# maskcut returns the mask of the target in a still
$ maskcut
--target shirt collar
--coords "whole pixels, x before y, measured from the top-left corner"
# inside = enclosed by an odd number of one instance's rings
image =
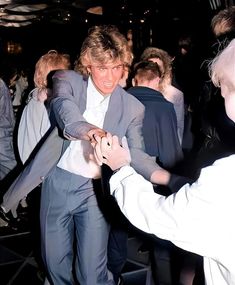
[[[87,103],[86,108],[89,108],[94,107],[100,105],[104,102],[108,100],[109,102],[110,95],[103,96],[103,95],[99,93],[99,92],[96,88],[90,76],[88,79],[87,97]]]

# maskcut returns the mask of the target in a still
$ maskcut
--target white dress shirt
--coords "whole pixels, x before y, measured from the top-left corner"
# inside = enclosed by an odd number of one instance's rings
[[[166,197],[154,193],[151,183],[144,179],[141,175],[137,174],[133,168],[127,165],[111,177],[110,184],[111,192],[115,197],[121,210],[134,226],[148,233],[154,234],[160,238],[170,240],[177,246],[200,255],[204,257],[204,268],[206,283],[208,285],[235,285],[235,265],[234,261],[235,245],[235,229],[234,225],[235,207],[235,185],[234,181],[235,155],[218,160],[211,166],[202,169],[199,179],[193,185],[186,184],[176,193]]]
[[[58,163],[57,166],[72,173],[83,176],[89,178],[100,178],[100,167],[97,163],[95,159],[93,154],[94,150],[89,141],[81,140],[71,141],[69,146]],[[102,96],[97,90],[92,82],[91,78],[88,79],[87,98],[86,109],[83,115],[87,122],[92,124],[100,128],[103,128],[104,118],[109,105],[110,95]]]

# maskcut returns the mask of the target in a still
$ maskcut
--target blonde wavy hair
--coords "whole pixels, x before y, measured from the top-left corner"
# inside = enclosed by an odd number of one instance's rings
[[[81,48],[80,55],[75,63],[75,71],[77,71],[84,75],[88,75],[88,70],[86,69],[95,62],[101,64],[105,64],[109,61],[114,61],[120,60],[125,67],[129,67],[132,63],[133,59],[133,54],[127,40],[124,35],[120,33],[116,26],[110,25],[103,25],[99,26],[94,26],[88,31],[88,35],[84,41]]]
[[[54,70],[65,69],[69,69],[71,66],[70,61],[70,57],[68,54],[64,54],[60,53],[55,50],[50,50],[44,55],[40,57],[35,66],[34,79],[34,85],[40,89],[43,89],[47,87],[47,77],[50,72]]]

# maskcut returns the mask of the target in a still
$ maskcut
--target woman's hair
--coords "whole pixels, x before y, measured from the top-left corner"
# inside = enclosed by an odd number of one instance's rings
[[[70,58],[68,54],[65,54],[59,53],[55,50],[50,50],[44,55],[40,57],[35,66],[34,79],[35,86],[41,89],[46,88],[48,83],[48,74],[52,71],[58,70],[61,69],[68,69],[71,67],[70,62]]]
[[[81,48],[80,55],[75,64],[75,70],[85,75],[88,75],[87,67],[91,66],[94,62],[100,64],[105,64],[109,61],[115,61],[119,60],[127,67],[131,65],[133,59],[133,55],[131,49],[128,44],[128,42],[124,35],[122,35],[116,27],[111,25],[105,25],[101,26],[94,26],[88,31],[88,35],[84,41]]]
[[[157,59],[161,60],[162,64],[162,67],[160,64],[159,66],[161,73],[162,74],[160,84],[161,84],[161,88],[164,89],[164,86],[169,83],[169,80],[171,83],[172,75],[172,59],[170,55],[164,50],[154,47],[147,47],[143,52],[140,58],[142,62],[143,61],[149,61],[153,59]]]
[[[226,85],[227,85],[231,88],[235,88],[235,39],[230,42],[230,43],[227,47],[218,54],[212,61],[209,66],[209,70],[210,76],[212,81],[215,86],[220,87],[220,82],[222,81],[226,81]]]

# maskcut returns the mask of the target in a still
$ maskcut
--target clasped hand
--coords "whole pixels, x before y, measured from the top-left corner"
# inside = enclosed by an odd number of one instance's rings
[[[118,137],[115,135],[113,136],[109,133],[107,133],[105,137],[96,136],[96,134],[94,137],[96,142],[92,144],[94,148],[94,154],[98,164],[102,166],[103,163],[108,165],[112,170],[116,170],[122,167],[122,166],[129,165],[131,161],[130,151],[129,150],[126,137],[122,137],[122,145],[120,145]]]

